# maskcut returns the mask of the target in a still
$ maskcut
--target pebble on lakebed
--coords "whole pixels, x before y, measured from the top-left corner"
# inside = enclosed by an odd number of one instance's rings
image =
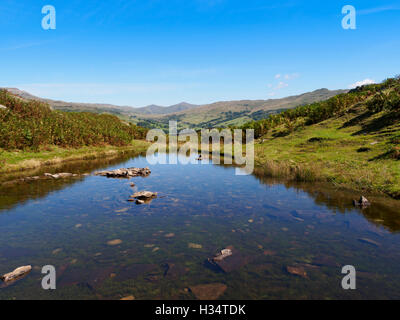
[[[198,300],[215,300],[219,298],[226,291],[227,287],[225,284],[219,283],[214,283],[210,284],[204,284],[190,287],[190,290],[195,296]]]
[[[118,245],[122,243],[122,240],[118,239],[113,239],[115,240],[111,240],[107,242],[108,245],[113,246]]]
[[[190,248],[197,249],[202,249],[203,246],[200,244],[192,243],[188,243],[188,247]]]

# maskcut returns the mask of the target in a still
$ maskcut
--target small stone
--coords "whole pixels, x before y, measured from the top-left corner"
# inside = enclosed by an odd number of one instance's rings
[[[123,300],[128,301],[131,300],[135,300],[135,297],[133,295],[129,295],[129,296],[124,297],[119,300]]]
[[[155,247],[152,251],[152,252],[156,252],[161,249],[159,247]]]
[[[76,223],[75,228],[81,228],[82,226],[82,224],[77,224]]]
[[[288,273],[308,279],[307,273],[306,272],[303,267],[289,266],[286,267]]]
[[[52,251],[53,256],[54,255],[55,255],[61,252],[62,250],[62,248],[58,248]]]
[[[201,249],[203,246],[200,244],[193,243],[189,243],[188,246],[190,248],[197,249]]]
[[[122,240],[118,239],[113,239],[115,240],[111,240],[107,242],[108,245],[113,246],[118,245],[122,243]]]
[[[167,238],[171,238],[175,236],[175,234],[173,233],[169,233],[164,236]]]
[[[200,300],[215,300],[217,299],[226,291],[227,287],[225,284],[219,283],[214,283],[212,284],[207,284],[194,286],[190,288],[190,289],[199,301]]]

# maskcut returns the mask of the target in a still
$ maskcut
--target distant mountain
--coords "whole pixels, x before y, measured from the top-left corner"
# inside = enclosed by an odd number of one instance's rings
[[[156,105],[151,105],[144,107],[136,108],[128,106],[120,106],[109,104],[83,103],[68,102],[43,98],[35,96],[25,91],[15,88],[1,88],[7,90],[13,94],[27,100],[39,100],[48,103],[54,110],[71,111],[83,111],[99,113],[103,113],[105,112],[123,116],[130,116],[134,114],[153,115],[164,115],[191,109],[198,106],[183,102],[170,106],[165,107]]]
[[[198,105],[195,105],[184,102],[180,103],[166,107],[155,105],[150,105],[145,107],[139,108],[135,108],[134,111],[136,113],[149,115],[152,114],[164,115],[167,114],[174,113],[191,109],[198,107]]]
[[[126,106],[118,106],[110,104],[80,103],[60,101],[38,97],[16,88],[3,88],[24,99],[31,100],[39,100],[48,103],[53,109],[73,112],[84,111],[98,113],[110,113],[143,126],[150,127],[167,127],[170,120],[177,120],[180,127],[204,128],[213,127],[225,127],[231,125],[240,125],[249,121],[268,117],[268,115],[301,105],[325,100],[338,94],[347,92],[349,90],[329,90],[325,88],[302,94],[279,99],[257,100],[224,101],[203,105],[196,105],[183,102],[170,106],[166,107],[155,105],[150,105],[145,107],[137,108]]]
[[[214,127],[225,127],[231,125],[240,125],[249,121],[268,117],[271,114],[279,112],[286,109],[297,107],[297,106],[325,100],[336,95],[347,92],[349,90],[329,90],[324,88],[315,91],[279,99],[257,100],[225,101],[199,106],[195,108],[161,116],[154,116],[149,119],[140,122],[141,125],[154,126],[156,122],[160,123],[165,127],[170,120],[178,120],[181,127],[203,128]]]

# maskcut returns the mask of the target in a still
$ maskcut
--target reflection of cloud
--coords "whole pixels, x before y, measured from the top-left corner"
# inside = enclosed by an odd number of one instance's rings
[[[375,80],[369,79],[368,78],[360,81],[358,81],[348,86],[349,89],[351,89],[361,86],[365,85],[372,84],[376,83]]]

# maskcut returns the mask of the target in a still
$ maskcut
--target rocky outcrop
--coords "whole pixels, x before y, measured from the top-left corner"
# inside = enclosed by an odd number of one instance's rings
[[[149,175],[150,175],[151,171],[148,167],[144,168],[123,168],[111,171],[106,171],[96,172],[95,175],[100,176],[105,176],[111,178],[128,178],[140,176],[145,177]]]
[[[5,282],[9,282],[17,280],[23,277],[29,273],[32,269],[32,268],[29,264],[28,266],[24,266],[20,267],[9,273],[5,274],[2,276],[0,278],[2,280]]]

